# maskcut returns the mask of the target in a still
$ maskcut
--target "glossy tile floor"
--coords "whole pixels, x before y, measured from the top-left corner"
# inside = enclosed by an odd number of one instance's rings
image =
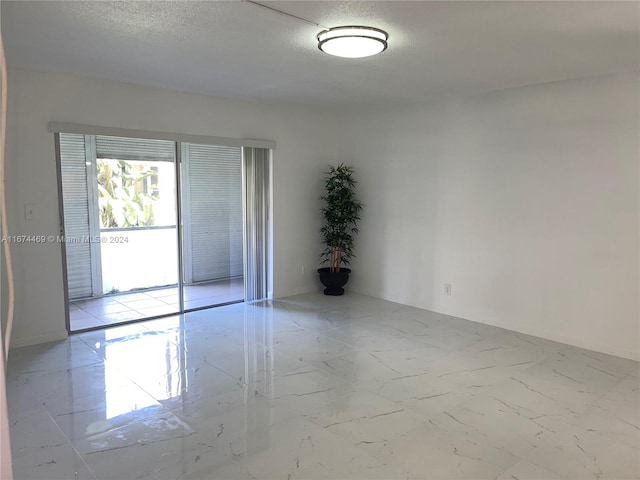
[[[240,304],[74,336],[66,341],[10,351],[8,390],[15,475],[17,479],[427,479],[631,479],[640,477],[640,368],[638,363],[363,296],[326,297],[314,294],[257,304]]]
[[[77,331],[151,317],[163,315],[179,311],[178,287],[168,287],[138,292],[112,295],[97,298],[71,302],[69,307],[71,331]],[[193,285],[185,285],[184,290],[185,309],[192,309],[244,300],[244,287],[243,278],[235,278]]]

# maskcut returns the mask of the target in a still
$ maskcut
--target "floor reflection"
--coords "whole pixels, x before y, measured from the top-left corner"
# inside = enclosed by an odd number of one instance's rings
[[[115,340],[108,329],[104,333],[105,339],[100,350],[106,361],[105,366],[105,378],[106,410],[107,419],[149,406],[156,400],[159,401],[179,395],[183,388],[187,388],[184,372],[187,366],[185,359],[178,344],[178,331],[143,335],[134,341]],[[138,389],[132,388],[128,395],[124,395],[119,391],[107,387],[119,381],[124,369],[135,380],[141,377],[154,378],[162,378],[155,389],[147,390],[148,396]]]
[[[251,410],[258,408],[258,403],[250,401],[251,396],[260,395],[273,399],[275,370],[273,347],[273,310],[269,304],[256,304],[243,309],[241,321],[236,325],[226,324],[213,327],[214,336],[226,337],[233,344],[234,354],[217,358],[215,340],[206,335],[187,335],[190,314],[173,316],[153,323],[112,329],[87,334],[93,348],[104,360],[104,376],[102,380],[104,387],[105,421],[160,403],[169,408],[178,408],[180,401],[189,402],[198,398],[198,392],[206,391],[213,397],[224,391],[208,390],[209,381],[215,384],[214,376],[222,377],[232,383],[234,379],[244,392],[245,419],[249,430],[259,430],[261,419],[266,419],[265,425],[269,425],[269,416],[264,417],[265,411],[256,412]],[[204,349],[213,353],[211,360],[204,360],[198,355],[203,338],[210,341]],[[125,390],[122,385],[123,375],[134,382]],[[83,380],[74,377],[69,385],[78,385]],[[241,370],[242,376],[233,375]]]

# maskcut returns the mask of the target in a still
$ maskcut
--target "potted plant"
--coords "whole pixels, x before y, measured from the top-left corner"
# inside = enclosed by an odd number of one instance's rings
[[[326,204],[321,210],[324,220],[324,224],[320,231],[323,238],[324,250],[321,254],[322,263],[329,263],[329,267],[318,269],[321,281],[325,287],[324,294],[329,295],[342,295],[344,291],[343,287],[349,279],[350,269],[340,267],[349,264],[354,255],[354,236],[358,233],[357,222],[360,218],[360,213],[363,207],[361,202],[355,198],[355,188],[356,182],[353,177],[353,168],[340,163],[337,167],[330,166],[324,180],[325,193],[321,198]]]

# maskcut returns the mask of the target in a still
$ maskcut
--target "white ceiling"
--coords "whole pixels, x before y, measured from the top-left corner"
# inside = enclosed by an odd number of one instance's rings
[[[603,1],[479,2],[378,1],[374,2],[276,1],[268,5],[327,27],[349,24],[365,24],[389,31],[389,49],[379,56],[361,59],[341,59],[321,53],[317,48],[315,37],[321,28],[242,1],[175,2],[101,1],[74,2],[54,1],[5,1],[1,1],[2,29],[9,66],[79,74],[218,96],[296,102],[330,106],[387,105],[423,102],[446,97],[574,78],[640,70],[640,3]]]

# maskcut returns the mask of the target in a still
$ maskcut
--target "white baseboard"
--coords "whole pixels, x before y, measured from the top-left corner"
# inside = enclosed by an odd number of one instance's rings
[[[560,335],[555,332],[542,329],[532,328],[524,328],[514,329],[512,325],[506,325],[499,322],[483,321],[463,311],[456,311],[455,309],[447,308],[441,305],[436,304],[427,310],[443,314],[452,316],[477,323],[493,326],[514,332],[532,336],[551,341],[596,352],[636,361],[640,361],[640,352],[628,351],[622,349],[616,348],[606,344],[586,341],[582,339]]]
[[[561,343],[568,345],[635,361],[640,361],[640,351],[629,351],[613,347],[610,345],[585,341],[577,338],[569,338],[552,331],[545,331],[541,329],[522,328],[517,330],[513,329],[513,325],[507,325],[497,322],[483,321],[476,316],[463,309],[457,309],[438,304],[426,305],[418,305],[400,302],[397,300],[378,296],[375,292],[370,292],[361,290],[356,293],[406,305],[455,317],[474,322],[493,326],[507,330]]]
[[[34,336],[26,337],[14,337],[11,339],[10,348],[16,348],[33,345],[54,341],[65,340],[68,336],[67,330],[59,330],[61,331],[51,332],[46,334]]]

